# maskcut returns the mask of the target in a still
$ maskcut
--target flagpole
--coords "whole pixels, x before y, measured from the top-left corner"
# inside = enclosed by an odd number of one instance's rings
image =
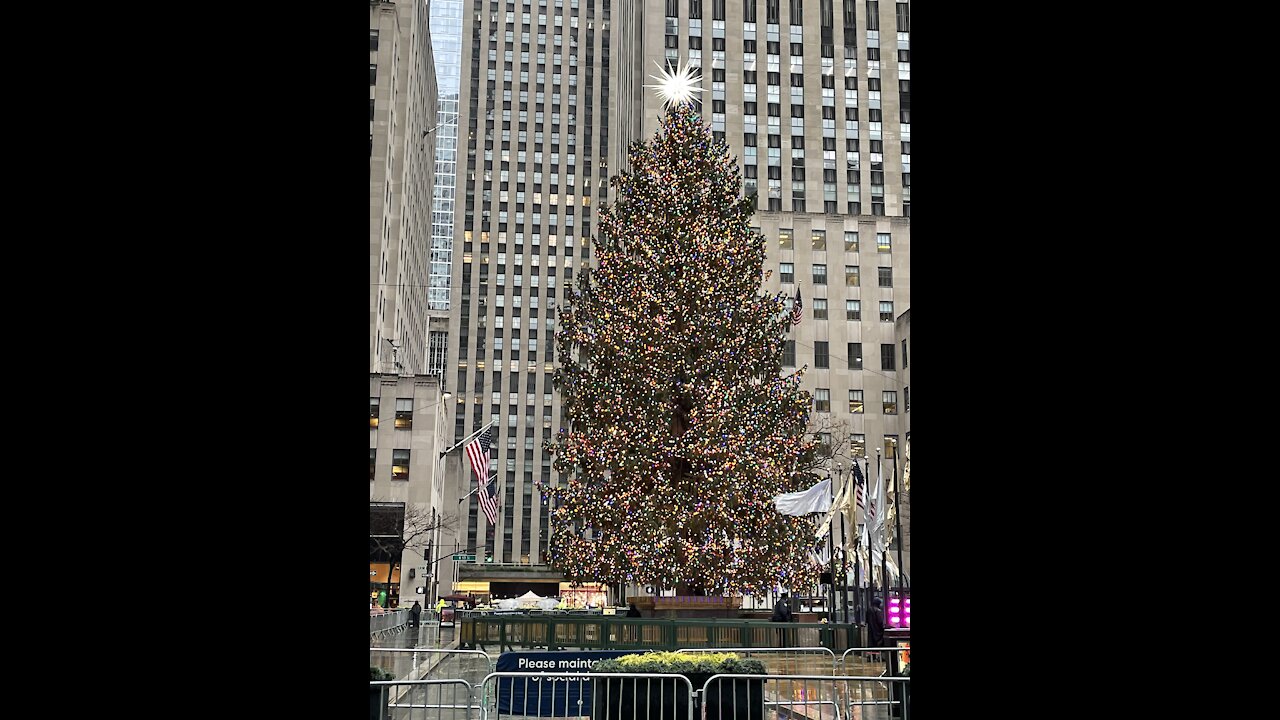
[[[854,528],[852,528],[856,537],[854,545],[854,577],[855,581],[854,602],[854,620],[859,622],[862,614],[862,597],[860,555],[861,543],[861,535],[857,530],[857,515],[856,511],[857,505],[855,500]],[[856,456],[852,461],[856,469],[857,461]],[[855,493],[857,490],[855,478]],[[864,505],[865,503],[865,493],[864,495]]]
[[[481,428],[475,431],[462,440],[446,450],[440,452],[439,456],[442,458],[446,455],[480,434],[494,424],[492,420]]]
[[[875,533],[876,537],[872,538],[872,544],[874,548],[878,548],[883,534],[880,526],[887,509],[886,497],[887,491],[881,487],[882,481],[881,459],[879,449],[877,455],[877,492],[880,496],[877,503],[877,512],[876,516],[877,526]],[[882,573],[881,582],[882,612],[886,612],[888,607],[888,591],[887,558],[886,549],[880,550],[881,558],[881,567]]]
[[[833,524],[829,519],[828,524],[830,584],[829,582],[828,595],[829,602],[828,609],[828,623],[834,625],[836,621],[835,612],[835,565]],[[835,495],[834,484],[831,485],[831,495],[834,506]],[[829,472],[828,473],[828,479],[830,479]],[[839,475],[838,469],[836,474]]]
[[[839,512],[842,543],[842,550],[840,568],[842,612],[842,622],[848,625],[849,619],[847,569],[847,542],[844,513],[840,508]],[[844,494],[842,505],[848,502],[847,486],[842,482],[842,490]],[[838,475],[842,476],[842,467],[838,462],[837,467]],[[851,471],[851,481],[853,476]]]
[[[894,472],[895,512],[895,519],[897,543],[897,553],[899,580],[899,597],[902,598],[902,590],[907,584],[905,569],[903,562],[903,546],[904,542],[901,525],[902,503],[898,483],[897,469],[898,447],[895,441]],[[900,610],[904,610],[905,604],[900,603]]]

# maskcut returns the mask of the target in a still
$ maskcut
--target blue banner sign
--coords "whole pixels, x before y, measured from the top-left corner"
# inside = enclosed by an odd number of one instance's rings
[[[568,717],[591,715],[592,683],[589,679],[568,679],[562,673],[587,673],[601,660],[636,653],[636,651],[604,651],[570,652],[509,652],[500,654],[495,669],[500,672],[529,672],[546,673],[543,677],[497,679],[497,709],[500,714],[512,714],[536,717]]]

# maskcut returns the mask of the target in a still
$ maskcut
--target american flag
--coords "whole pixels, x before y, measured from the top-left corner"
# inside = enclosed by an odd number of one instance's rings
[[[492,441],[492,433],[491,429],[485,429],[476,439],[466,446],[465,451],[478,482],[479,490],[480,504],[491,524],[496,524],[497,509],[488,488],[489,483],[488,479],[490,459],[490,448]]]
[[[496,524],[498,509],[498,503],[500,499],[498,495],[498,483],[495,481],[482,488],[480,492],[480,504],[491,526]]]
[[[855,478],[856,492],[855,496],[857,507],[865,509],[864,500],[864,494],[865,480],[856,461],[853,464],[853,473]]]
[[[797,287],[794,301],[791,313],[791,321],[794,326],[800,323],[802,316],[802,301],[799,287]]]

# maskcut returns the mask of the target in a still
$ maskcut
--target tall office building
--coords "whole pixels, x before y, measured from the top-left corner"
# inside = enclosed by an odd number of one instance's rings
[[[463,0],[430,0],[431,34],[438,90],[438,124],[435,131],[436,147],[429,288],[428,303],[431,310],[448,311],[451,305],[452,259],[457,161],[458,116],[460,94],[460,84]]]
[[[432,180],[435,164],[435,136],[437,91],[426,0],[374,0],[370,6],[370,371],[409,374],[426,373],[429,324],[428,301],[429,264],[432,229]]]
[[[459,189],[466,194],[462,261],[454,266],[456,344],[451,342],[450,363],[456,373],[455,440],[495,421],[494,461],[505,499],[495,541],[486,543],[494,561],[539,563],[545,549],[546,510],[532,486],[535,479],[558,483],[542,447],[562,425],[559,397],[551,387],[555,303],[564,301],[567,283],[589,266],[594,204],[607,200],[607,176],[624,168],[627,143],[653,136],[663,109],[655,93],[643,87],[662,66],[691,65],[702,69],[702,115],[743,166],[744,192],[759,197],[754,223],[768,240],[766,291],[803,295],[803,321],[793,329],[784,364],[789,368],[807,366],[803,386],[814,394],[811,429],[843,441],[842,456],[870,456],[873,474],[878,451],[888,479],[905,407],[900,403],[895,319],[910,307],[910,244],[909,4],[853,0],[612,0],[529,0],[466,0],[461,113],[468,151]],[[485,545],[487,524],[473,501],[468,525],[469,545]]]

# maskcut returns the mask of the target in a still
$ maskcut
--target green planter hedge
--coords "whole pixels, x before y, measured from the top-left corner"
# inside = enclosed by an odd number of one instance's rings
[[[763,688],[765,669],[761,661],[741,658],[731,653],[704,654],[664,652],[633,655],[602,661],[593,668],[594,673],[654,673],[677,674],[688,678],[696,695],[714,674],[749,674],[762,676],[759,680],[738,679],[719,681],[709,686],[707,698],[696,698],[694,705],[695,718],[701,718],[701,705],[706,704],[706,715],[709,720],[764,720]],[[688,688],[680,682],[623,678],[598,678],[593,683],[592,720],[621,720],[636,717],[659,717],[690,720]]]
[[[389,686],[370,685],[370,720],[382,720],[390,716],[387,711],[389,702]],[[396,679],[394,674],[375,666],[370,666],[370,681],[387,681]]]

